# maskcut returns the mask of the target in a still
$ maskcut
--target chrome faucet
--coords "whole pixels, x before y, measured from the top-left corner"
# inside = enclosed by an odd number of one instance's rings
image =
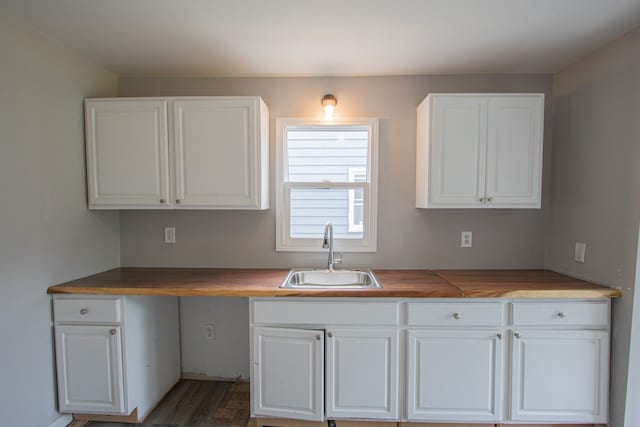
[[[327,223],[325,226],[323,242],[322,247],[326,249],[327,248],[329,249],[328,256],[328,260],[327,267],[329,271],[334,271],[335,267],[334,251],[333,244],[333,228],[331,223]]]

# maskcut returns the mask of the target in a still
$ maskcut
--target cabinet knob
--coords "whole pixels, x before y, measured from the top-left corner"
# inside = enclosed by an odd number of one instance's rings
[[[159,200],[160,204],[164,204],[165,202],[165,200],[166,199],[162,198]]]
[[[333,336],[332,332],[328,332],[327,335],[329,338],[333,337]]]
[[[452,315],[454,319],[458,320],[462,317],[460,313],[456,312],[454,313],[452,314],[454,315]]]
[[[498,339],[502,339],[502,334],[501,333],[497,333],[496,335]]]
[[[486,198],[479,198],[479,201],[482,203],[486,203]]]
[[[317,341],[320,341],[321,339],[321,335],[319,334],[317,334],[315,338],[316,338]]]
[[[521,337],[519,333],[514,333],[514,337],[518,339],[522,338]]]
[[[491,197],[487,198],[487,201],[490,203],[492,203],[494,199],[492,198],[494,197]]]
[[[82,315],[86,315],[88,313],[88,309],[87,308],[84,308],[80,309],[80,314]]]
[[[564,319],[568,317],[568,314],[564,312],[559,312],[558,315],[561,319]]]
[[[110,335],[114,335],[118,332],[117,331],[116,329],[112,329],[109,331]]]
[[[178,204],[182,203],[181,202],[180,199],[176,199],[175,203]]]

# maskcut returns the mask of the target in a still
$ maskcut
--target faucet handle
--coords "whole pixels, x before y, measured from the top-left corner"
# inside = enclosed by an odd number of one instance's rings
[[[334,252],[334,256],[333,258],[334,264],[342,264],[343,260],[343,253],[341,252]]]

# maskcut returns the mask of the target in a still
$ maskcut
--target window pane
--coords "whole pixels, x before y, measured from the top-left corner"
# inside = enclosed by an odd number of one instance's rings
[[[326,223],[332,223],[335,238],[350,238],[359,239],[363,238],[362,222],[363,208],[363,192],[361,188],[356,189],[342,188],[321,189],[315,188],[290,188],[290,238],[322,238]],[[350,226],[350,210],[352,215],[360,221],[360,227]],[[349,207],[350,203],[359,203],[359,207]],[[349,192],[355,192],[355,197],[350,197]]]
[[[367,175],[368,145],[368,128],[363,126],[335,126],[337,127],[309,128],[291,128],[287,130],[288,182],[350,182],[349,170],[355,168],[361,170],[365,180]]]

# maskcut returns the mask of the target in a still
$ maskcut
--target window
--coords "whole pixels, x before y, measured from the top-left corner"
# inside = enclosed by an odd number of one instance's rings
[[[321,245],[325,224],[332,223],[336,248],[343,251],[376,251],[377,201],[377,140],[378,122],[374,119],[365,119],[333,122],[315,121],[300,119],[277,119],[276,200],[276,249],[280,251],[322,251]]]

